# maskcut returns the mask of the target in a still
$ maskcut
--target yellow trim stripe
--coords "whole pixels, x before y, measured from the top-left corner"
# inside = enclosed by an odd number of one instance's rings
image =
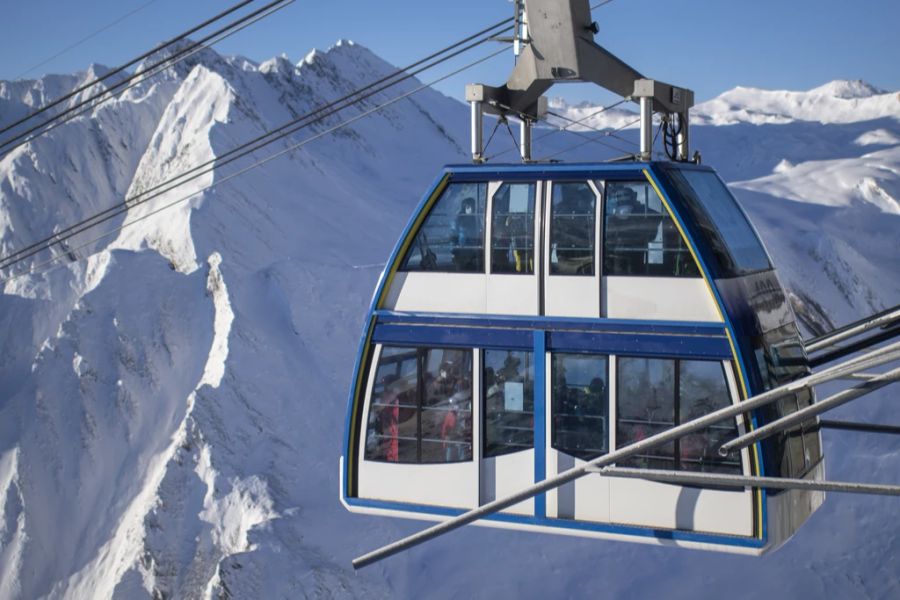
[[[362,356],[360,362],[360,367],[355,384],[354,402],[351,412],[352,415],[357,415],[357,410],[361,408],[360,398],[364,391],[363,385],[367,374],[368,358],[371,352],[370,346],[374,328],[374,316],[372,316],[367,325],[367,333]],[[352,496],[356,493],[353,476],[358,453],[356,446],[357,428],[355,418],[350,424],[350,443],[348,447],[350,456],[346,457],[347,463],[347,475],[348,479],[346,492],[348,496]],[[361,430],[361,418],[359,426]]]
[[[726,334],[732,353],[735,358],[735,365],[741,387],[743,401],[750,397],[743,372],[737,361],[737,353],[735,344],[732,338],[730,330],[726,327]],[[758,538],[762,539],[762,490],[759,488],[754,488],[754,495],[756,499],[757,519],[758,526],[755,534]],[[750,446],[752,458],[751,465],[753,471],[751,474],[757,476],[761,474],[760,461],[757,447],[757,443]],[[746,421],[748,427],[751,431],[755,429],[753,424],[752,417]]]
[[[391,265],[379,298],[376,304],[377,309],[383,308],[384,302],[392,283],[401,263],[424,220],[437,199],[444,191],[449,182],[449,174],[446,174],[436,187],[424,206],[409,229],[406,237],[402,242],[393,264]]]
[[[643,169],[644,176],[653,188],[679,232],[684,243],[688,248],[703,279],[721,321],[727,324],[723,309],[720,305],[714,292],[709,275],[704,269],[702,264],[698,257],[695,249],[688,238],[661,191],[647,169]],[[726,326],[725,330],[740,383],[742,395],[742,401],[748,397],[748,390],[735,345],[728,327]],[[762,493],[760,488],[755,488],[754,493],[757,516],[755,537],[762,540]],[[759,458],[756,445],[751,446],[752,458],[751,466],[754,470],[754,475],[758,475],[760,471]],[[748,423],[749,428],[753,430],[752,418]]]
[[[707,273],[703,270],[702,265],[694,249],[671,208],[647,169],[644,169],[643,172],[646,178],[657,194],[658,197],[678,230],[684,244],[689,250],[696,265],[699,272],[701,273],[708,292],[719,317],[720,321],[725,322],[724,314],[720,307],[715,295]]]
[[[432,193],[408,230],[406,238],[402,242],[393,262],[390,266],[379,296],[375,303],[375,310],[383,308],[384,302],[400,264],[405,256],[425,218],[437,199],[445,190],[449,182],[449,174],[445,174]],[[374,315],[371,314],[360,364],[360,368],[355,385],[354,403],[351,414],[356,415],[361,408],[361,398],[365,392],[364,385],[367,374],[368,359],[371,353],[371,341],[374,330]],[[348,495],[356,494],[356,490],[352,488],[353,476],[358,450],[351,456],[347,456],[348,478]],[[362,431],[358,431],[355,422],[350,425],[350,450],[355,449],[357,436]]]

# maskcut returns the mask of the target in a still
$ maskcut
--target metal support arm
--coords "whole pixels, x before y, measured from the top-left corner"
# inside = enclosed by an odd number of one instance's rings
[[[893,485],[846,482],[822,481],[818,480],[718,474],[710,473],[643,469],[612,467],[591,471],[610,477],[639,479],[683,485],[719,486],[744,488],[749,487],[771,489],[793,489],[819,491],[900,496],[900,486]]]
[[[590,82],[641,104],[642,157],[649,161],[652,136],[647,134],[652,128],[652,117],[654,112],[682,115],[683,133],[678,142],[680,159],[686,160],[688,156],[688,113],[694,102],[694,96],[691,90],[647,78],[592,40],[596,29],[592,27],[589,0],[529,0],[526,6],[529,37],[507,82],[501,88],[479,84],[468,85],[466,89],[467,100],[483,102],[485,111],[501,115],[509,114],[533,121],[543,118],[541,107],[542,95],[558,82]]]

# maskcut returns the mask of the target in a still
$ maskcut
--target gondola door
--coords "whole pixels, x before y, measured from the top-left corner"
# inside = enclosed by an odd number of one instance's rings
[[[546,184],[544,214],[543,313],[549,316],[600,317],[600,235],[599,218],[601,203],[600,189],[592,181],[553,181]]]
[[[539,403],[543,401],[541,391],[535,384],[535,353],[530,349],[499,349],[489,348],[482,351],[483,376],[482,380],[483,417],[479,496],[481,505],[517,492],[530,486],[535,482],[535,429],[536,415],[543,414]],[[530,516],[534,514],[534,500],[530,499],[512,506],[503,512]]]
[[[538,266],[539,268],[539,227],[541,182],[492,182],[488,188],[489,198],[488,220],[489,242],[486,249],[488,270],[487,285],[487,312],[494,314],[521,315],[538,315],[540,307]]]

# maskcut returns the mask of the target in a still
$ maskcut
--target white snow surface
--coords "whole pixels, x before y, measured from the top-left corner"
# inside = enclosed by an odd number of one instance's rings
[[[900,94],[880,90],[862,81],[848,81],[840,80],[803,92],[781,91],[739,87],[694,107],[691,114],[693,120],[700,124],[727,125],[738,123],[767,124],[782,124],[800,120],[828,124],[857,122],[889,117],[900,121]]]
[[[350,559],[424,526],[420,523],[350,515],[338,503],[338,459],[350,376],[368,301],[384,260],[425,188],[443,163],[467,161],[467,107],[429,90],[225,182],[227,176],[399,93],[393,90],[156,199],[133,208],[100,230],[53,249],[59,268],[9,280],[0,299],[0,553],[0,598],[283,598],[316,597],[542,598],[546,597],[697,598],[727,593],[734,598],[898,597],[900,538],[896,499],[833,495],[784,549],[759,559],[646,546],[467,528],[355,574]],[[699,107],[694,143],[732,186],[768,245],[806,329],[821,330],[900,302],[900,127],[897,96],[858,82],[835,82],[808,92],[770,92],[740,88]],[[0,159],[0,253],[4,255],[124,199],[394,70],[362,45],[344,41],[292,64],[284,55],[262,63],[206,52]],[[898,453],[891,440],[826,434],[829,475],[835,479],[896,482]],[[0,123],[11,122],[85,80],[79,75],[0,84]],[[900,413],[883,394],[844,409],[854,418],[896,421]],[[584,141],[559,133],[538,142],[538,154],[552,154]],[[616,149],[588,145],[560,158],[589,160],[620,154]],[[618,128],[631,113],[608,111],[601,117]],[[488,154],[513,147],[499,133]],[[617,144],[633,148],[634,132],[626,130]],[[23,265],[38,267],[51,256],[41,253]],[[183,198],[175,207],[152,216],[154,209]],[[578,106],[576,120],[600,107]]]

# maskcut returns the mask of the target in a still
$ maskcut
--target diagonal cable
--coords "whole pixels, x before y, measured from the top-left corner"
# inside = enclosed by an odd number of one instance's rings
[[[402,69],[312,111],[240,145],[217,157],[174,176],[125,200],[123,204],[116,204],[86,219],[31,244],[0,259],[0,269],[10,266],[103,222],[119,214],[121,206],[134,206],[156,197],[276,141],[323,120],[336,113],[395,85],[490,40],[493,33],[461,48],[457,46],[497,27],[495,25],[410,65],[419,67],[409,72]],[[450,55],[435,59],[429,64],[429,60],[452,48],[459,48]]]
[[[100,104],[112,98],[121,91],[123,86],[136,80],[139,82],[156,75],[193,54],[210,40],[244,24],[251,23],[279,8],[283,8],[296,0],[275,0],[265,6],[244,16],[178,51],[160,60],[152,65],[117,82],[113,85],[80,101],[48,119],[0,142],[0,155],[7,154],[13,150],[91,110]]]
[[[214,16],[169,40],[158,45],[152,49],[122,65],[113,69],[104,75],[88,82],[15,122],[0,129],[0,133],[5,133],[14,127],[27,121],[45,112],[67,100],[108,79],[175,43],[184,39],[211,24],[240,9],[254,0],[243,0],[228,9]]]
[[[17,80],[21,79],[26,75],[43,66],[73,49],[81,45],[100,34],[108,30],[151,5],[158,0],[150,0],[116,19],[110,23],[98,29],[75,42],[70,44],[44,60],[22,72],[13,78]]]
[[[75,247],[66,249],[70,252],[76,252],[112,235],[121,230],[151,217],[165,210],[190,199],[199,194],[266,164],[284,155],[294,151],[312,142],[351,124],[449,78],[505,52],[507,48],[502,48],[432,81],[422,85],[314,135],[266,157],[207,186],[202,189],[186,195],[120,225],[94,238]],[[28,275],[40,274],[50,269],[44,269],[59,261],[62,255],[57,255],[42,263],[33,266],[27,271],[0,278],[0,284]],[[119,210],[124,211],[129,210],[129,206],[124,206]]]

